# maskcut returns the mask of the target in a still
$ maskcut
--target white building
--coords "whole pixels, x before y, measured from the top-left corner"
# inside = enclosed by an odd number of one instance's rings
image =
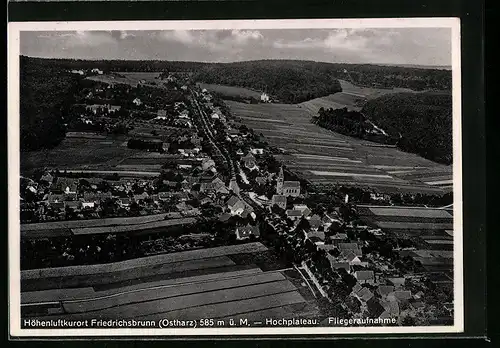
[[[270,101],[270,100],[269,96],[265,93],[262,93],[261,97],[260,97],[262,102],[265,102],[266,103]]]

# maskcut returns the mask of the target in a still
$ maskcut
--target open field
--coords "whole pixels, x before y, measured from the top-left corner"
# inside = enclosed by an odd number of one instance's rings
[[[127,138],[121,137],[108,137],[104,139],[85,138],[77,137],[70,137],[65,139],[54,149],[28,152],[22,152],[20,157],[21,165],[21,171],[28,171],[37,168],[49,167],[50,168],[86,169],[95,168],[111,168],[125,158],[135,154],[139,151],[127,148],[126,144]]]
[[[248,98],[252,97],[260,100],[261,93],[246,88],[231,86],[214,84],[198,83],[196,84],[202,88],[204,88],[211,92],[221,93],[223,96],[236,97]]]
[[[349,110],[360,111],[367,100],[373,99],[387,94],[405,92],[411,92],[418,93],[411,90],[402,88],[386,89],[378,88],[360,87],[356,86],[349,82],[344,80],[339,80],[342,88],[342,92],[333,94],[323,97],[310,100],[299,104],[301,108],[308,112],[313,116],[317,115],[318,111],[322,106],[325,109],[332,108],[334,109],[347,107]]]
[[[48,222],[25,224],[21,224],[21,232],[35,231],[59,229],[68,228],[68,229],[83,228],[107,226],[128,225],[144,224],[164,220],[166,214],[157,214],[153,215],[149,215],[136,217],[128,217],[112,218],[98,219],[82,220],[60,221]]]
[[[429,235],[435,235],[444,230],[453,230],[453,216],[447,210],[439,208],[411,207],[385,206],[358,205],[358,213],[363,221],[385,230],[399,233],[399,231],[411,231],[412,234]]]
[[[99,75],[87,77],[87,79],[91,80],[105,83],[110,84],[127,84],[135,87],[139,84],[141,80],[145,80],[145,84],[149,85],[153,82],[157,83],[162,81],[156,78],[161,74],[158,72],[119,72],[115,74],[114,73],[107,75]]]
[[[21,279],[30,279],[45,278],[63,276],[70,277],[75,275],[92,274],[99,274],[133,269],[137,267],[164,263],[179,262],[241,253],[244,252],[258,252],[265,251],[268,249],[262,244],[257,242],[255,243],[249,243],[245,244],[196,250],[174,253],[152,256],[139,259],[125,261],[108,264],[79,266],[64,267],[58,268],[52,268],[37,270],[27,270],[21,272]]]
[[[319,185],[340,184],[374,188],[387,193],[397,192],[441,194],[451,190],[452,168],[425,159],[417,155],[404,152],[392,147],[376,147],[370,142],[342,135],[322,128],[310,122],[311,114],[300,105],[282,104],[248,104],[231,101],[226,101],[233,115],[240,122],[253,129],[258,134],[262,133],[270,144],[286,150],[286,155],[276,156],[291,169],[297,172],[306,180]]]
[[[77,132],[69,134],[59,145],[52,149],[39,151],[23,152],[20,157],[21,163],[21,172],[27,174],[38,168],[48,168],[57,169],[61,171],[89,173],[108,175],[116,173],[122,176],[137,177],[159,175],[162,165],[169,161],[179,161],[179,155],[164,154],[127,148],[127,141],[134,135],[122,136],[107,136]],[[159,137],[165,137],[176,132],[175,130],[159,129]]]
[[[198,250],[156,256],[114,264],[90,266],[78,266],[80,272],[65,270],[69,268],[32,271],[34,284],[27,284],[27,277],[22,277],[22,289],[21,298],[22,312],[26,316],[48,319],[91,319],[95,318],[110,319],[127,318],[155,320],[166,316],[181,320],[207,318],[220,318],[248,315],[257,320],[277,314],[314,317],[319,316],[319,310],[313,297],[304,286],[297,287],[295,280],[301,277],[293,270],[278,270],[264,271],[255,265],[237,266],[230,258],[244,253],[265,253],[267,249],[260,243],[249,244]],[[190,276],[189,269],[197,272],[196,276]],[[60,275],[54,279],[54,273]]]
[[[157,221],[133,225],[104,226],[95,227],[79,228],[74,228],[71,230],[74,235],[98,234],[119,233],[123,233],[127,232],[138,233],[147,231],[152,230],[158,230],[158,232],[165,228],[173,226],[190,224],[196,222],[196,218],[182,218],[178,219],[173,219]]]

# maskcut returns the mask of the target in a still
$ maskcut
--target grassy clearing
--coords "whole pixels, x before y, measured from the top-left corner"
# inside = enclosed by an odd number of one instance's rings
[[[172,287],[170,286],[159,287],[157,286],[153,288],[149,287],[141,289],[131,290],[120,289],[121,291],[112,295],[99,294],[100,297],[93,300],[78,302],[68,302],[63,304],[64,308],[67,313],[79,313],[98,310],[137,303],[147,302],[176,297],[207,293],[226,289],[229,291],[230,289],[251,286],[257,284],[282,281],[284,278],[280,273],[262,273],[260,274],[232,279],[214,280],[206,282],[191,284],[186,284]]]
[[[114,74],[106,75],[99,75],[87,77],[87,79],[99,82],[110,84],[127,84],[135,87],[139,84],[141,80],[145,80],[146,84],[151,84],[152,81],[156,83],[161,82],[155,78],[161,74],[156,72],[117,72],[118,75]]]
[[[121,271],[132,270],[139,267],[152,266],[160,264],[186,261],[210,258],[227,255],[237,254],[245,252],[256,252],[265,251],[268,249],[262,244],[258,242],[244,244],[188,251],[158,255],[137,259],[107,264],[76,266],[21,271],[21,280],[44,278],[59,277],[65,276],[69,277],[77,275],[87,275],[107,273]]]
[[[113,166],[121,161],[125,158],[135,154],[139,151],[127,148],[125,138],[116,138],[108,137],[104,140],[98,139],[74,138],[65,138],[55,149],[27,152],[23,152],[20,157],[21,167],[21,172],[33,170],[33,169],[46,167],[74,169],[83,169],[104,167],[108,168]]]
[[[176,262],[157,263],[146,265],[138,265],[126,269],[122,269],[114,271],[105,271],[97,273],[84,273],[80,274],[76,273],[61,272],[61,268],[48,269],[52,274],[48,276],[42,271],[38,270],[39,278],[34,277],[28,278],[23,276],[24,270],[21,276],[21,287],[23,291],[31,291],[64,288],[74,288],[96,286],[110,284],[119,282],[134,281],[143,278],[161,275],[165,277],[170,274],[194,270],[200,270],[234,265],[234,262],[225,256]],[[92,266],[76,266],[83,268]],[[133,261],[142,259],[130,260]]]
[[[237,300],[222,303],[199,306],[181,310],[167,312],[169,316],[181,319],[197,319],[204,317],[217,318],[252,312],[260,310],[266,310],[292,304],[301,303],[305,302],[303,297],[296,291],[291,291],[291,292],[272,294],[249,299]],[[164,313],[156,315],[147,316],[148,319],[155,319],[160,317],[164,317]]]
[[[155,221],[144,223],[132,225],[103,226],[96,227],[78,228],[73,228],[71,232],[75,235],[104,234],[115,233],[134,232],[138,232],[147,230],[151,230],[162,229],[168,227],[180,225],[184,225],[193,223],[197,220],[194,218],[183,218],[179,219],[175,219]]]
[[[266,271],[272,271],[291,267],[292,265],[278,258],[275,252],[271,250],[266,251],[251,253],[243,253],[231,255],[230,257],[236,264],[241,265],[247,265],[254,264],[258,266],[261,270]]]
[[[60,221],[26,224],[21,224],[21,232],[62,229],[71,229],[104,226],[129,225],[144,224],[163,220],[166,214],[157,214],[153,215],[149,215],[136,217],[95,219],[89,220]]]
[[[369,209],[373,214],[383,216],[407,216],[427,218],[451,218],[451,215],[446,211],[442,209],[438,209],[422,208],[418,207],[414,208],[402,207],[369,207]]]

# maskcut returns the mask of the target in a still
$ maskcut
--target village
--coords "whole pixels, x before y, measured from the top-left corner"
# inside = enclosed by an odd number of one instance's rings
[[[141,80],[135,86],[97,82],[87,85],[82,92],[82,100],[73,110],[79,117],[73,119],[68,137],[88,136],[98,139],[104,131],[124,138],[127,148],[139,151],[135,157],[145,169],[155,165],[155,171],[142,171],[130,164],[107,170],[70,170],[63,168],[42,168],[30,177],[21,177],[21,225],[99,219],[144,217],[160,214],[167,220],[192,218],[190,227],[216,220],[217,226],[226,225],[230,235],[225,241],[225,245],[260,241],[274,250],[281,257],[293,262],[304,277],[312,281],[311,287],[329,304],[323,308],[327,315],[344,315],[355,318],[392,318],[394,325],[426,325],[451,321],[453,317],[453,289],[450,238],[446,235],[427,240],[416,236],[401,236],[377,225],[369,206],[359,206],[348,193],[321,197],[327,204],[318,204],[321,193],[309,191],[309,186],[275,157],[279,150],[271,147],[261,136],[236,120],[221,99],[183,79],[168,74],[157,81],[170,89],[168,93]],[[381,206],[393,207],[392,197],[369,191],[371,202]],[[260,102],[269,103],[270,97],[263,92]],[[173,238],[160,236],[161,229],[155,228],[156,239]],[[27,238],[33,247],[40,238]],[[101,77],[102,71],[93,69],[91,73]],[[84,70],[73,70],[74,74],[85,75]],[[66,250],[56,250],[60,254],[70,255]],[[204,234],[218,233],[205,228]],[[167,249],[157,248],[156,252],[161,253]],[[74,258],[66,257],[69,265]]]

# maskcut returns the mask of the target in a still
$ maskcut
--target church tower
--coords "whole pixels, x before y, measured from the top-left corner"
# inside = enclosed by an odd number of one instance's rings
[[[279,195],[283,194],[283,188],[284,178],[283,167],[281,167],[280,170],[279,175],[277,181],[276,191],[278,195]]]

